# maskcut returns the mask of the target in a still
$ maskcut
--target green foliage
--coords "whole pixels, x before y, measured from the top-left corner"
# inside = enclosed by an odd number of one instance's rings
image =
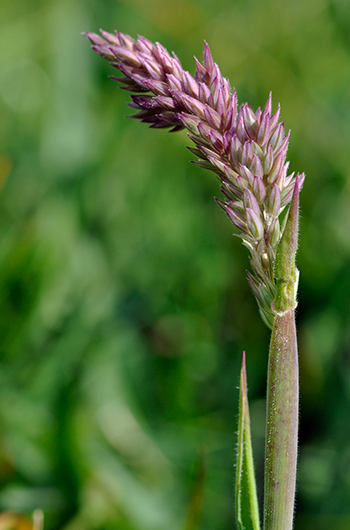
[[[297,302],[298,281],[299,273],[295,265],[298,242],[299,212],[299,183],[297,182],[294,189],[293,198],[289,209],[284,220],[284,227],[282,230],[282,236],[277,248],[275,264],[274,265],[274,272],[276,280],[276,297],[273,303],[274,309],[278,312],[282,312],[291,309],[295,309]]]
[[[233,463],[241,350],[249,351],[250,408],[258,487],[262,490],[263,422],[268,336],[245,280],[246,252],[232,235],[233,228],[212,199],[220,192],[213,176],[190,165],[186,134],[170,135],[125,119],[127,96],[106,76],[116,73],[92,52],[81,31],[118,28],[132,35],[143,34],[175,50],[186,68],[193,71],[193,53],[200,57],[204,38],[209,42],[215,60],[236,87],[240,102],[248,101],[253,108],[264,104],[271,89],[275,104],[280,101],[286,129],[292,128],[290,152],[291,170],[307,172],[301,199],[301,228],[297,267],[301,270],[298,312],[301,378],[300,464],[295,529],[346,530],[350,525],[350,453],[347,427],[350,410],[349,338],[350,334],[350,195],[349,191],[350,143],[350,13],[346,0],[248,1],[147,0],[90,1],[76,0],[3,0],[0,9],[0,173],[4,179],[10,161],[14,165],[0,196],[0,509],[31,511],[38,506],[45,510],[45,529],[94,530],[157,530],[185,528],[197,482],[196,463],[202,446],[206,455],[200,530],[226,530],[233,527]]]
[[[245,354],[243,353],[240,381],[239,415],[238,424],[238,439],[237,452],[236,475],[236,518],[239,530],[260,530],[258,502],[255,479],[250,426],[248,396]]]

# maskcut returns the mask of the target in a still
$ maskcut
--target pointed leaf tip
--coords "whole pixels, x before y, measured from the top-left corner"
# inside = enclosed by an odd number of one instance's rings
[[[247,389],[246,364],[245,352],[242,352],[242,359],[240,386],[239,411],[237,455],[236,478],[236,518],[239,530],[259,530],[260,528],[258,505],[255,480],[250,429]]]
[[[273,305],[274,309],[279,312],[295,308],[297,304],[296,297],[299,274],[295,264],[295,259],[298,246],[299,199],[299,195],[303,181],[302,175],[297,175],[295,181],[292,199],[289,210],[285,219],[283,234],[277,248],[274,270],[276,281],[276,296]]]

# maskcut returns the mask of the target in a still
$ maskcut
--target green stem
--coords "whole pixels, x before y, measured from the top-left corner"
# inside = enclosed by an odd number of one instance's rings
[[[290,309],[276,315],[273,325],[270,347],[267,390],[266,456],[265,463],[264,530],[291,530],[292,526],[294,506],[297,458],[298,424],[298,357],[296,333],[294,309]]]

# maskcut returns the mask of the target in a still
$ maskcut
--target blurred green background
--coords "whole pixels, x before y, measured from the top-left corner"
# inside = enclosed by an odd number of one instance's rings
[[[246,349],[256,468],[260,494],[262,490],[265,380],[269,332],[261,322],[243,270],[248,267],[247,252],[233,235],[233,226],[213,201],[219,187],[213,175],[191,165],[186,134],[151,130],[135,120],[126,120],[128,94],[107,77],[117,72],[93,52],[81,32],[118,29],[135,37],[139,33],[174,50],[187,70],[194,71],[193,54],[201,58],[204,38],[210,44],[213,56],[237,90],[240,103],[248,101],[253,108],[264,105],[271,89],[275,108],[280,101],[286,129],[292,129],[289,156],[292,170],[307,172],[301,199],[302,213],[298,264],[301,271],[298,317],[301,373],[300,456],[295,530],[349,530],[350,519],[350,2],[341,0],[2,0],[0,11],[0,243],[0,510],[30,512],[38,507],[44,509],[46,530],[227,530],[234,527],[233,479],[240,354]]]

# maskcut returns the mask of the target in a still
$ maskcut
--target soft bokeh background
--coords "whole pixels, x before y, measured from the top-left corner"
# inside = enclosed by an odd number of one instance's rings
[[[38,507],[45,511],[45,529],[86,530],[226,530],[234,527],[233,487],[238,375],[241,351],[246,349],[257,477],[262,491],[265,377],[269,334],[261,322],[244,276],[248,254],[233,235],[233,227],[212,199],[219,191],[214,176],[191,165],[186,134],[150,130],[138,121],[126,119],[128,94],[107,77],[116,72],[94,53],[80,32],[117,29],[135,36],[140,33],[176,52],[187,69],[194,71],[193,53],[200,58],[205,38],[224,74],[236,86],[240,102],[248,101],[253,108],[263,105],[272,89],[275,108],[280,101],[286,129],[292,128],[289,156],[292,170],[307,172],[302,198],[301,238],[298,262],[301,274],[298,316],[301,370],[301,440],[295,530],[349,530],[350,522],[350,5],[346,0],[4,0],[0,4],[0,350],[0,509],[29,513]]]

